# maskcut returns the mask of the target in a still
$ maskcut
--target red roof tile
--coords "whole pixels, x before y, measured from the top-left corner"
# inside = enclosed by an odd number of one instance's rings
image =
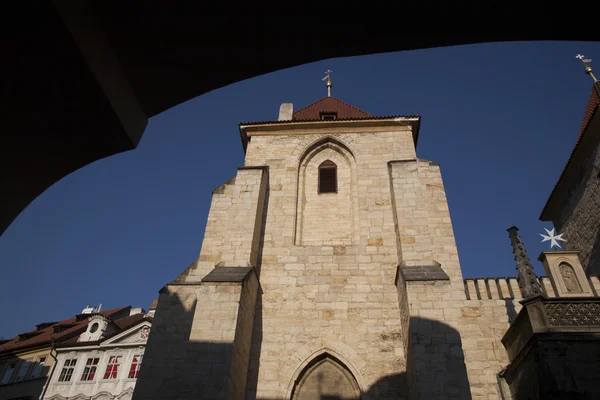
[[[111,322],[118,327],[114,332],[100,340],[79,342],[77,336],[70,338],[62,342],[56,347],[62,348],[66,347],[79,346],[83,346],[97,344],[117,335],[123,332],[144,321],[148,321],[152,322],[153,318],[145,315],[147,314],[143,312],[142,313],[136,314],[118,319]]]
[[[39,346],[51,343],[52,341],[61,342],[81,333],[86,327],[88,323],[87,318],[81,321],[77,321],[76,316],[56,323],[38,331],[34,330],[26,332],[27,334],[36,332],[40,333],[30,338],[19,341],[19,335],[0,345],[0,353],[10,352],[27,348]],[[101,312],[107,318],[129,307],[121,307]],[[73,325],[70,327],[57,333],[54,333],[54,325]]]
[[[563,170],[550,195],[540,215],[539,219],[543,221],[548,221],[552,219],[552,217],[549,213],[549,206],[554,197],[559,187],[563,182],[565,178],[566,172],[574,162],[574,154],[578,149],[582,139],[593,116],[598,109],[600,104],[600,82],[596,82],[593,87],[584,114],[584,116],[577,139],[576,143]]]
[[[600,103],[600,98],[598,92],[600,89],[600,82],[597,82],[592,89],[585,111],[584,116],[577,140],[577,144],[578,143],[587,127],[594,113],[598,107]]]
[[[338,99],[331,97],[325,97],[293,113],[293,120],[319,120],[321,112],[337,112],[337,119],[364,118],[372,117],[374,116]]]

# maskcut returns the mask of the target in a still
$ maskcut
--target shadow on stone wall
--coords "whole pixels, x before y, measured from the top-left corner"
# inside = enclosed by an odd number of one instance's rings
[[[262,297],[262,289],[259,282],[259,289],[257,294],[251,345],[248,373],[246,385],[246,399],[251,400],[256,399],[256,394],[258,381],[258,377],[260,365],[260,355],[262,347],[263,332]],[[270,196],[270,190],[266,190],[265,193],[264,205],[261,223],[260,240],[257,252],[257,264],[255,267],[257,277],[260,282],[264,244],[264,240],[265,230],[267,223],[268,208]],[[269,188],[269,174],[265,177],[267,188]]]
[[[510,298],[504,298],[506,310],[507,310],[508,322],[511,325],[517,316],[516,307],[515,309],[514,299]]]
[[[257,295],[255,317],[252,344],[250,355],[249,367],[247,381],[247,400],[256,400],[256,395],[260,362],[260,356],[262,345],[263,332],[262,315],[262,290],[260,290]]]
[[[227,390],[233,347],[232,343],[197,342],[189,340],[195,310],[202,304],[182,304],[180,297],[163,292],[149,339],[143,363],[133,396],[133,400],[162,399],[227,399]],[[386,376],[380,379],[361,395],[361,399],[429,399],[436,398],[471,400],[471,396],[460,335],[455,329],[438,321],[414,316],[410,320],[410,349],[407,355],[407,371]],[[254,343],[251,353],[246,390],[248,399],[257,399],[256,394],[259,367],[260,344],[262,337],[262,304],[260,296],[257,301],[255,318]],[[324,392],[320,399],[342,399],[331,392]]]
[[[227,360],[231,360],[233,345],[226,343],[194,342],[189,340],[194,316],[197,305],[195,300],[189,307],[184,307],[178,295],[162,292],[160,298],[159,304],[148,340],[143,362],[133,395],[133,400],[160,399],[176,399],[225,398],[228,370],[226,366]]]
[[[600,276],[600,229],[596,236],[595,240],[590,257],[586,271],[587,275],[596,275]]]
[[[407,356],[407,364],[406,381],[410,395],[406,398],[415,399],[432,399],[436,398],[470,400],[471,394],[460,334],[457,330],[442,322],[421,317],[411,317],[409,331],[409,350]],[[377,383],[369,393],[373,392],[377,396]]]

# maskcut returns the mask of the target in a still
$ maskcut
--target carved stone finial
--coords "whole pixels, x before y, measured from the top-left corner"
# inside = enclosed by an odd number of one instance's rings
[[[514,226],[507,230],[510,237],[518,273],[518,282],[523,298],[525,299],[540,295],[545,295],[543,290],[535,273],[532,265],[521,240],[518,234],[518,228]]]

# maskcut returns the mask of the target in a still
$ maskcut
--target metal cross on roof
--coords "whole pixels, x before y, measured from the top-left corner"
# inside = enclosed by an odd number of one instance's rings
[[[592,68],[590,64],[592,60],[593,59],[586,59],[584,55],[582,54],[577,54],[576,57],[577,59],[581,60],[585,67],[585,72],[592,77],[592,78],[596,83],[598,81],[593,73],[593,72]]]
[[[327,91],[328,92],[327,97],[331,97],[331,90],[332,84],[330,76],[332,72],[333,71],[329,69],[325,72],[326,75],[323,79],[322,77],[322,81],[326,81]]]

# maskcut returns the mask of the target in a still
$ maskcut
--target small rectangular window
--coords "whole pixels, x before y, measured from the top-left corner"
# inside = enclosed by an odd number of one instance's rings
[[[321,112],[320,116],[321,118],[321,120],[337,120],[337,113],[335,112]]]
[[[10,380],[13,374],[16,367],[17,362],[11,362],[6,368],[1,381],[0,380],[0,384],[7,384]]]
[[[142,361],[143,355],[135,355],[133,358],[129,373],[128,378],[137,378],[138,376]]]
[[[27,360],[23,360],[19,369],[19,371],[15,380],[16,382],[24,380],[29,368],[31,361]]]
[[[35,363],[31,374],[30,379],[35,379],[41,376],[42,370],[44,366],[46,359],[46,357],[40,357]]]
[[[116,379],[118,374],[118,368],[121,362],[121,356],[111,356],[104,375],[104,379]]]
[[[58,380],[60,382],[70,382],[73,374],[77,359],[67,359],[64,363],[60,374]]]
[[[97,367],[99,360],[99,358],[88,358],[81,378],[82,381],[90,381],[94,380],[95,375]]]

